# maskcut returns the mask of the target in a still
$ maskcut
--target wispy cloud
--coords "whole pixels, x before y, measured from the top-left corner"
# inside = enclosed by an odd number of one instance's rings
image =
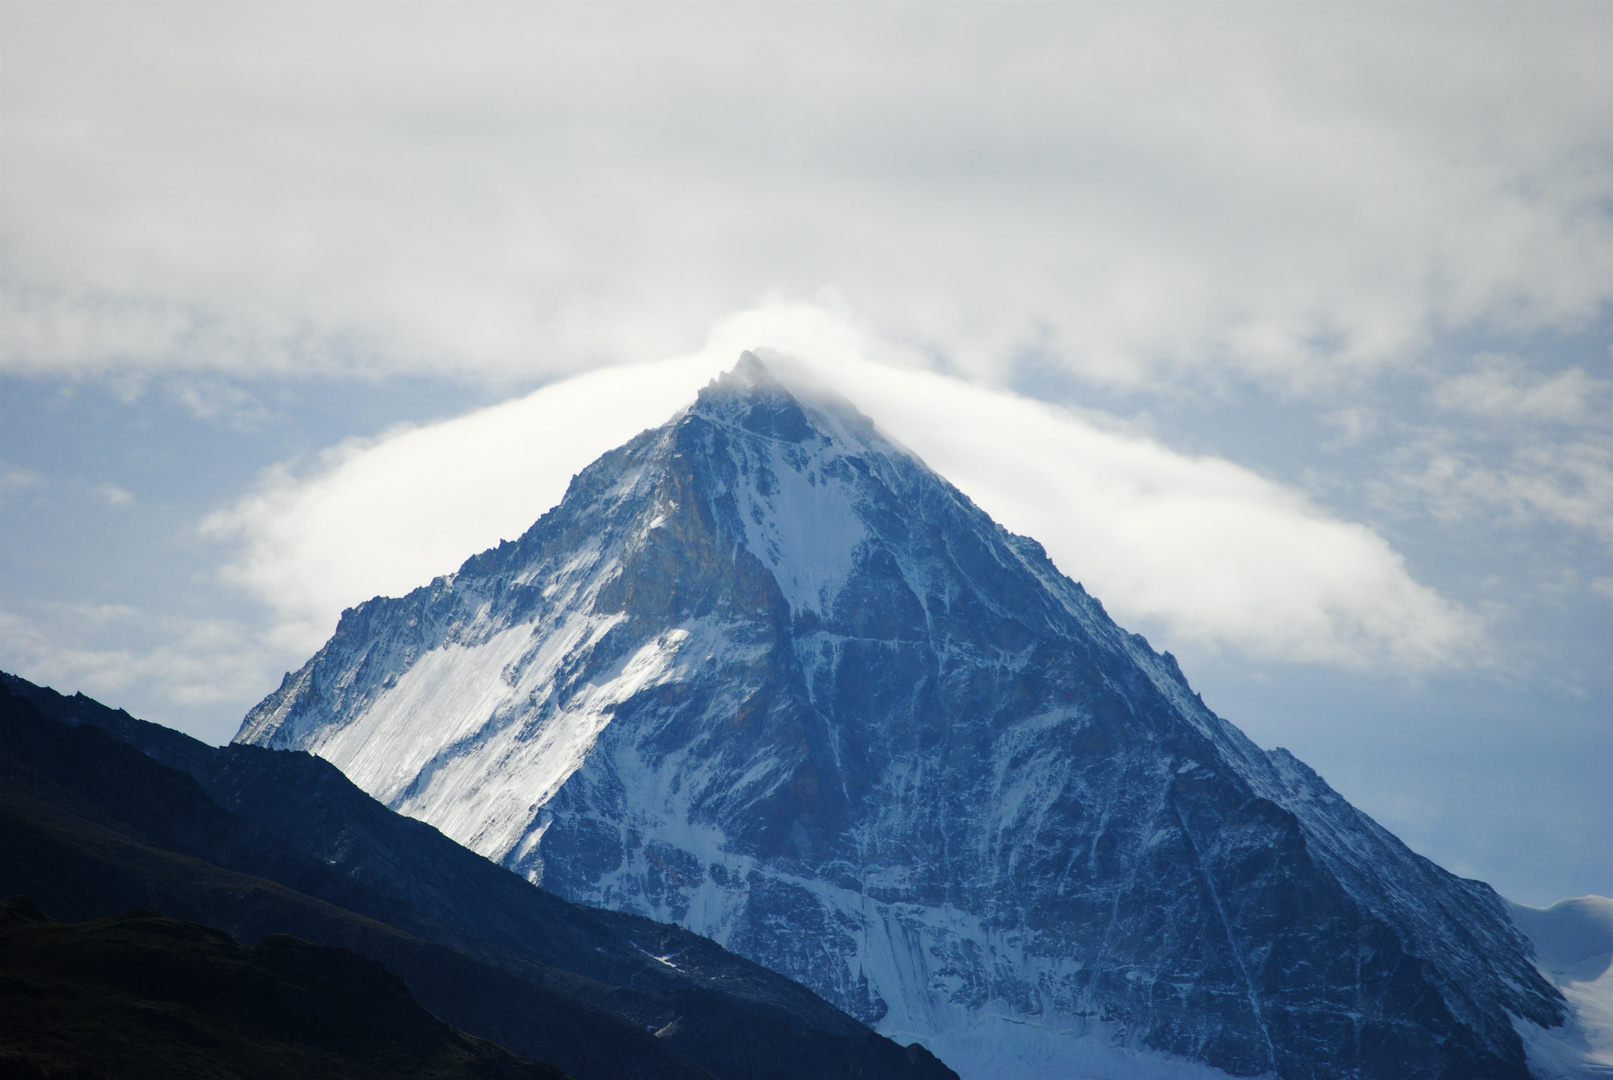
[[[1606,412],[1596,407],[1608,401],[1613,384],[1590,376],[1582,368],[1572,367],[1554,374],[1537,374],[1515,358],[1496,355],[1480,356],[1474,370],[1439,383],[1432,395],[1437,407],[1495,419],[1578,424],[1597,417],[1606,420]]]
[[[1524,525],[1544,521],[1584,530],[1605,541],[1613,542],[1613,437],[1589,435],[1573,440],[1552,441],[1529,438],[1514,443],[1498,462],[1493,456],[1451,445],[1448,440],[1426,441],[1407,448],[1398,455],[1405,465],[1399,473],[1374,483],[1383,501],[1405,510],[1419,510],[1449,521],[1475,518]]]
[[[174,378],[168,389],[190,414],[210,424],[239,431],[259,430],[273,419],[274,413],[255,393],[237,383],[214,377],[190,375]]]
[[[268,645],[254,627],[224,618],[187,616],[141,610],[128,605],[47,603],[0,610],[0,667],[67,692],[81,691],[147,718],[165,722],[188,721],[185,726],[222,742],[232,734],[243,710],[292,658]]]
[[[1449,663],[1478,636],[1475,618],[1412,579],[1390,544],[1368,527],[1332,517],[1294,491],[1222,459],[1187,456],[1064,410],[921,369],[919,358],[820,308],[787,305],[742,313],[717,324],[703,352],[679,360],[598,371],[464,417],[334,448],[310,475],[274,471],[256,494],[209,517],[204,530],[240,546],[228,572],[317,645],[342,608],[378,594],[398,595],[452,569],[474,552],[521,533],[562,494],[570,476],[604,450],[667,418],[746,347],[770,345],[799,358],[1010,528],[1042,540],[1063,570],[1082,580],[1124,621],[1161,627],[1166,639],[1233,648],[1260,658],[1420,670]]]
[[[0,505],[15,500],[30,492],[40,490],[46,486],[46,478],[38,472],[9,462],[0,461]]]
[[[92,487],[91,491],[109,506],[114,507],[121,507],[131,505],[135,500],[134,494],[114,482],[103,482]]]

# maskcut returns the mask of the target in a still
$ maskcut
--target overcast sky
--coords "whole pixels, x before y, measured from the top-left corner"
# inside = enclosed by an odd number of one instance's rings
[[[1012,529],[1033,535],[1125,625],[1174,653],[1207,702],[1265,746],[1286,745],[1416,849],[1527,904],[1613,889],[1613,81],[1613,5],[1352,5],[112,6],[9,3],[0,11],[0,667],[223,742],[247,710],[324,641],[344,605],[405,591],[531,523],[591,457],[673,413],[744,348],[770,347],[805,363]]]

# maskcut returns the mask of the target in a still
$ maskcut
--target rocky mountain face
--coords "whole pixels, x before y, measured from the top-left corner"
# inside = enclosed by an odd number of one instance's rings
[[[1263,751],[1201,703],[1172,658],[1123,630],[1030,539],[1010,534],[849,405],[748,354],[681,414],[602,457],[575,478],[562,502],[526,532],[401,599],[378,598],[346,612],[328,645],[247,716],[236,741],[320,754],[378,799],[570,899],[678,923],[801,982],[898,1041],[921,1040],[967,1078],[1096,1075],[1277,1075],[1287,1078],[1520,1078],[1528,1075],[1518,1024],[1559,1025],[1565,1008],[1494,892],[1415,855],[1284,750]]]

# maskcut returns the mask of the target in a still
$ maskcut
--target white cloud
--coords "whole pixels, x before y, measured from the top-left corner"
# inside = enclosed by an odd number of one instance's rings
[[[119,604],[94,605],[51,603],[33,605],[25,610],[0,610],[0,668],[69,694],[81,691],[143,718],[182,725],[200,736],[222,741],[234,732],[243,702],[250,702],[272,683],[277,663],[295,662],[294,657],[265,647],[258,631],[228,619],[155,613]]]
[[[17,499],[29,492],[35,491],[45,486],[46,482],[44,476],[36,471],[0,460],[0,505]]]
[[[92,488],[93,493],[111,507],[120,507],[129,505],[134,502],[133,494],[115,483],[109,482],[104,482]]]
[[[1488,355],[1481,358],[1473,371],[1447,380],[1435,388],[1433,399],[1437,407],[1493,418],[1568,423],[1584,422],[1593,415],[1594,404],[1608,395],[1609,382],[1589,376],[1583,369],[1572,367],[1549,376],[1536,375],[1514,358]]]
[[[1520,440],[1503,463],[1490,463],[1475,453],[1437,444],[1412,446],[1400,456],[1418,464],[1374,485],[1383,501],[1403,507],[1413,504],[1449,521],[1464,519],[1507,520],[1520,524],[1546,521],[1581,529],[1606,541],[1613,541],[1613,437],[1594,434],[1562,441]]]
[[[469,554],[520,534],[562,495],[569,478],[605,450],[666,419],[720,369],[704,356],[681,361],[611,368],[555,384],[526,397],[425,427],[398,429],[375,440],[351,440],[328,450],[310,476],[275,469],[255,494],[205,519],[204,534],[244,542],[242,555],[227,574],[281,613],[287,634],[299,634],[307,647],[317,646],[330,631],[338,610],[378,594],[398,595],[458,566]]]
[[[329,633],[339,609],[378,594],[398,595],[456,567],[467,555],[519,534],[560,497],[571,475],[603,451],[668,418],[745,347],[768,346],[801,359],[1010,529],[1041,539],[1057,563],[1107,604],[1121,622],[1159,628],[1165,645],[1187,642],[1235,648],[1255,657],[1354,666],[1377,664],[1414,670],[1450,663],[1477,633],[1471,616],[1412,579],[1388,542],[1367,527],[1329,517],[1298,493],[1224,460],[1188,456],[1055,407],[922,369],[917,356],[863,331],[849,319],[815,307],[780,305],[737,314],[717,324],[700,354],[670,361],[601,370],[459,418],[336,447],[311,474],[273,473],[256,494],[209,517],[206,532],[241,545],[227,573],[279,611],[285,632],[313,648]]]
[[[34,373],[193,368],[243,373],[441,371],[493,378],[561,372],[688,349],[711,320],[769,293],[803,298],[832,283],[887,334],[942,352],[969,372],[1000,374],[1029,351],[1094,379],[1136,385],[1190,372],[1231,372],[1298,387],[1351,377],[1402,357],[1439,328],[1573,328],[1613,297],[1613,169],[1604,148],[1613,117],[1608,20],[1602,7],[1306,5],[1289,9],[1112,5],[823,7],[428,6],[392,11],[341,5],[101,8],[89,21],[74,6],[6,5],[0,48],[4,367]]]

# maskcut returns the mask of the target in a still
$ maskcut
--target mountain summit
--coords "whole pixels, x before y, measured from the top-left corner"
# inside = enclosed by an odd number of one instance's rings
[[[376,797],[569,899],[675,921],[797,980],[899,1041],[921,1040],[966,1078],[1225,1073],[1290,1078],[1526,1078],[1518,1025],[1556,1026],[1565,1010],[1494,891],[1415,855],[1284,750],[1263,751],[1201,703],[1172,658],[1123,630],[1030,539],[1012,535],[848,404],[749,354],[685,410],[592,463],[531,530],[400,599],[378,598],[346,612],[327,646],[247,716],[236,741],[319,753]]]

